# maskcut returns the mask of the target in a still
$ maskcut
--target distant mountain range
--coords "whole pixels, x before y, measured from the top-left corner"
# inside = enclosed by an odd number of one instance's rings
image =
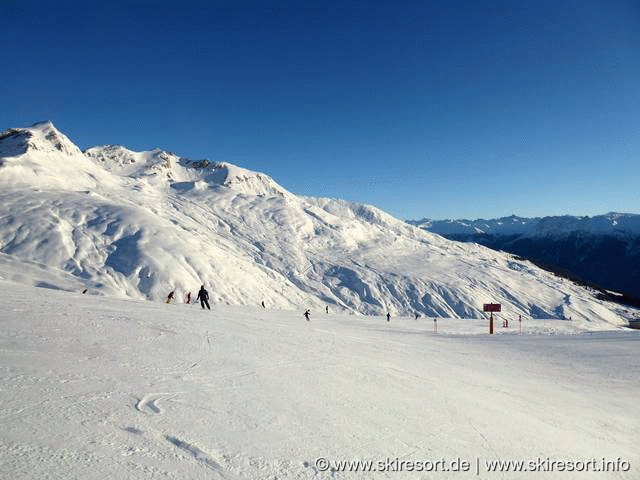
[[[565,274],[602,288],[624,293],[640,298],[640,214],[612,213],[592,217],[558,216],[527,218],[512,216],[489,220],[435,220],[423,219],[409,223],[452,240],[477,243],[494,249],[511,253],[531,260],[545,268]]]
[[[454,242],[410,225],[368,205],[335,199],[300,196],[290,193],[269,176],[220,161],[192,160],[158,148],[138,153],[117,145],[94,147],[83,152],[49,121],[26,128],[12,128],[0,134],[0,278],[19,283],[99,294],[162,301],[173,291],[176,302],[183,302],[189,292],[195,294],[203,283],[209,290],[213,304],[262,305],[270,309],[310,309],[324,314],[325,308],[369,315],[422,316],[482,318],[484,303],[502,303],[504,315],[588,322],[590,330],[626,324],[638,311],[600,298],[597,293],[552,274],[512,255],[476,245]]]

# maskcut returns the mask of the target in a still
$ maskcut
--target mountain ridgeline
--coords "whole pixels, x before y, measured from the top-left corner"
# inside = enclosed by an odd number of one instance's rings
[[[481,316],[484,302],[503,303],[503,315],[588,321],[591,329],[625,324],[637,311],[597,298],[593,292],[508,254],[477,245],[454,242],[401,221],[374,207],[342,200],[294,195],[265,174],[244,169],[226,162],[188,159],[159,148],[139,153],[118,145],[94,147],[83,152],[49,121],[26,128],[14,128],[0,134],[0,278],[20,283],[106,295],[161,301],[173,290],[177,303],[204,284],[211,294],[212,307],[220,303],[235,305],[261,305],[271,308],[324,311],[326,306],[336,310],[369,315],[414,315],[464,318]]]
[[[409,223],[452,240],[477,243],[499,251],[505,251],[530,260],[547,269],[583,282],[594,287],[623,293],[635,303],[640,296],[640,214],[609,213],[605,215],[589,217],[563,216],[536,218],[506,217],[493,220],[454,220],[434,221],[425,219]]]

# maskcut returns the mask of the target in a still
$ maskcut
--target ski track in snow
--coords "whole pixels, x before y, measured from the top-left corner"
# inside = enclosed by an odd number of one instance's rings
[[[144,395],[136,404],[135,408],[142,413],[149,414],[153,415],[162,414],[163,412],[159,405],[160,399],[168,400],[177,394],[167,393],[152,393]]]
[[[195,460],[204,464],[208,468],[214,471],[222,478],[229,478],[223,474],[223,467],[213,460],[211,456],[192,444],[185,441],[169,435],[165,437],[169,442],[181,450],[192,456]]]

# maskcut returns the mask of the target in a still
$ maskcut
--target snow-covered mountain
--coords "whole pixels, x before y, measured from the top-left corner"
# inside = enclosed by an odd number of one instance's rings
[[[82,152],[48,121],[28,128],[10,129],[0,136],[0,276],[16,278],[16,264],[23,265],[18,281],[67,289],[87,288],[93,293],[162,300],[174,289],[178,302],[205,283],[215,303],[256,305],[264,301],[268,308],[335,308],[367,314],[419,314],[450,317],[480,317],[483,303],[502,302],[504,313],[542,318],[569,318],[598,327],[600,321],[622,326],[633,311],[596,299],[591,292],[546,272],[525,261],[476,245],[455,243],[405,223],[371,206],[339,200],[292,195],[268,176],[222,162],[187,159],[165,151],[133,152],[121,146],[103,146]]]
[[[496,219],[458,220],[435,220],[425,219],[407,222],[424,229],[444,236],[461,234],[480,234],[505,236],[510,235],[525,235],[531,237],[565,236],[574,232],[581,232],[590,234],[627,236],[628,235],[640,236],[640,215],[634,214],[611,212],[605,215],[593,216],[557,216],[526,218],[513,215]]]
[[[448,220],[436,221],[425,219],[409,223],[452,240],[478,243],[491,248],[508,252],[524,257],[553,268],[565,270],[571,274],[603,288],[623,292],[640,298],[640,214],[612,213],[590,217],[563,216],[528,218],[513,216],[490,220]]]

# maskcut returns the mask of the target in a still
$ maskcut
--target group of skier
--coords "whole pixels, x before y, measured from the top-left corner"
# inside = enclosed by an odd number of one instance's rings
[[[205,309],[205,307],[210,310],[211,308],[209,302],[209,293],[205,288],[203,284],[200,289],[196,298],[196,302],[200,302],[202,309]],[[171,291],[167,296],[166,303],[173,303],[175,295],[175,291]],[[191,304],[191,292],[188,292],[184,303]]]
[[[211,309],[209,302],[209,294],[203,284],[200,289],[196,298],[196,302],[199,301],[201,305],[202,309]],[[171,291],[167,296],[166,303],[172,303],[174,299],[175,295],[175,291]],[[303,315],[307,321],[310,321],[310,317],[311,313],[308,308]],[[188,292],[185,300],[187,304],[191,304],[191,292]],[[391,317],[390,313],[386,313],[386,319],[388,323]],[[328,315],[329,312],[329,307],[326,305],[325,310]],[[263,308],[266,308],[264,301],[260,302]],[[420,316],[416,313],[416,319]]]
[[[209,302],[209,294],[203,284],[200,289],[196,298],[196,302],[199,301],[201,305],[202,309],[211,309]],[[174,299],[175,295],[175,291],[171,291],[167,296],[166,303],[172,303]],[[308,308],[303,315],[307,321],[310,321],[310,316],[311,312]],[[191,292],[188,292],[185,300],[187,304],[191,304]],[[390,313],[386,313],[386,319],[388,323],[391,317]],[[329,312],[329,307],[326,305],[325,310],[328,315]],[[264,301],[260,302],[263,308],[266,308]],[[416,319],[420,316],[416,313]]]

